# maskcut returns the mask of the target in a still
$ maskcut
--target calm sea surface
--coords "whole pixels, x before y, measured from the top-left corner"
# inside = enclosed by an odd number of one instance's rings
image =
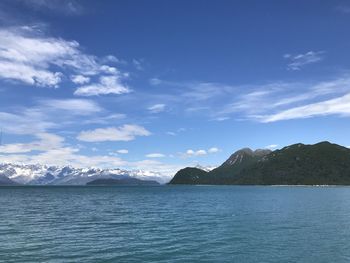
[[[161,187],[0,187],[0,262],[239,262],[350,262],[350,187],[283,187],[217,186],[163,186]]]

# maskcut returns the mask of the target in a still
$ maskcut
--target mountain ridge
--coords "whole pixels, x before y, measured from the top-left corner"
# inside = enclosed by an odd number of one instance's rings
[[[350,149],[327,141],[323,141],[312,145],[308,145],[300,143],[290,145],[278,150],[260,152],[256,156],[250,148],[244,148],[235,152],[219,167],[209,172],[201,171],[185,168],[177,172],[169,184],[221,184],[250,185],[299,185],[303,184],[308,185],[326,184],[335,185],[350,185]]]
[[[165,183],[164,178],[160,173],[148,171],[138,170],[109,169],[93,168],[75,168],[71,166],[52,166],[37,164],[26,164],[2,163],[0,166],[0,175],[1,175],[18,184],[27,185],[84,185],[87,183],[96,179],[109,179],[136,178],[144,181],[151,180],[161,183]]]

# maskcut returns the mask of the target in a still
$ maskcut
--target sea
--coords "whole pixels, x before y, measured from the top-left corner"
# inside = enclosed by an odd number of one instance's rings
[[[178,262],[252,262],[256,263],[289,262],[350,262],[350,187],[262,186],[167,186],[28,186],[0,187],[0,262],[58,262]]]

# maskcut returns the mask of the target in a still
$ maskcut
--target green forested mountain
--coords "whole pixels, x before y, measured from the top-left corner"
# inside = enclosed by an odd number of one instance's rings
[[[206,172],[197,168],[186,168],[179,171],[170,182],[170,184],[222,184],[277,185],[322,185],[326,184],[333,185],[350,185],[350,149],[334,144],[327,142],[323,142],[313,145],[295,144],[276,151],[260,150],[253,151],[247,148],[237,151],[219,167],[209,172]]]

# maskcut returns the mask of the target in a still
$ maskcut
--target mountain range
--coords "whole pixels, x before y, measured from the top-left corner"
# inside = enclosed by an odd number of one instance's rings
[[[328,142],[321,142],[313,145],[307,145],[299,143],[285,147],[279,150],[272,151],[268,150],[252,150],[248,148],[241,149],[233,154],[220,166],[208,172],[197,168],[187,167],[177,172],[169,184],[222,184],[245,185],[350,185],[350,149],[339,145]]]
[[[109,179],[97,179],[89,182],[85,185],[95,186],[118,185],[139,186],[154,186],[159,185],[159,183],[155,181],[151,180],[142,180],[130,177],[126,178],[118,179],[107,178]]]
[[[241,149],[232,154],[223,164],[215,168],[198,166],[184,168],[177,172],[168,184],[190,184],[251,185],[350,185],[350,148],[327,142],[321,142],[313,145],[294,144],[275,151],[260,149],[254,151],[248,148]],[[35,164],[17,164],[5,163],[0,165],[0,185],[83,185],[90,184],[94,185],[107,184],[115,185],[128,183],[147,185],[157,182],[163,184],[166,180],[160,173],[140,170],[107,169],[93,168],[76,168],[69,166],[51,166]]]
[[[76,168],[69,166],[65,166],[61,167],[57,166],[51,166],[36,164],[19,164],[5,163],[0,165],[0,185],[13,185],[17,184],[26,185],[84,185],[92,181],[99,179],[112,179],[119,180],[133,178],[144,181],[156,181],[160,183],[165,183],[164,180],[160,173],[147,171],[137,170],[110,169],[88,168]]]

